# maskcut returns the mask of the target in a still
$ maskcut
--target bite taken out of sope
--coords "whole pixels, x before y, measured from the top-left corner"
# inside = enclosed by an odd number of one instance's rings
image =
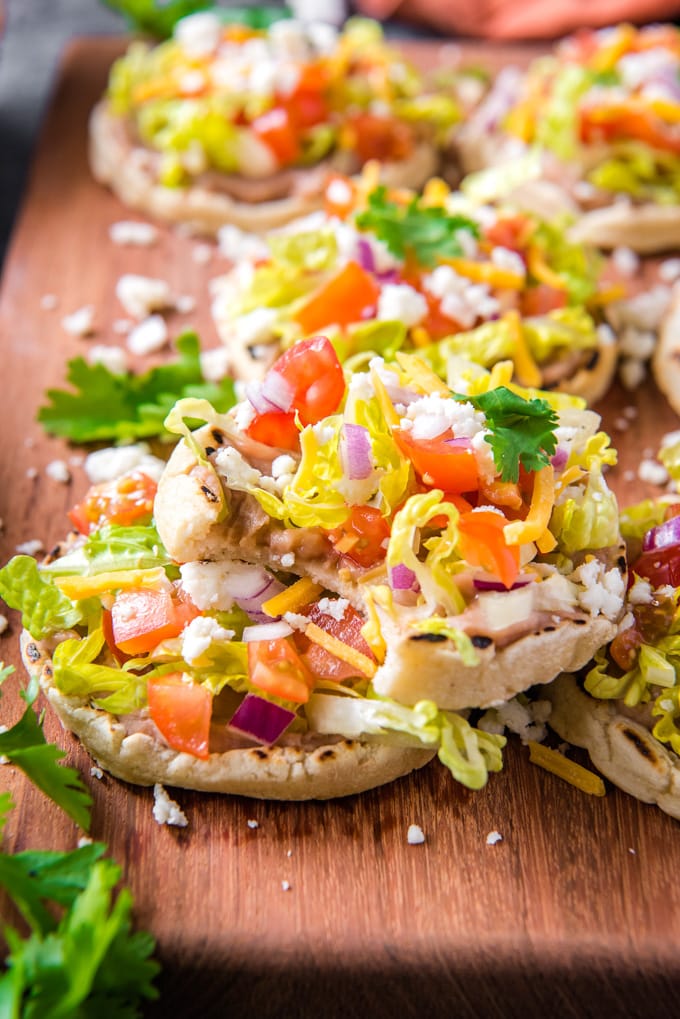
[[[593,662],[578,675],[564,675],[540,692],[553,704],[549,723],[562,738],[587,750],[594,764],[611,782],[642,801],[656,804],[664,811],[680,820],[680,548],[680,496],[671,494],[643,501],[621,511],[621,531],[627,546],[630,569],[625,608],[615,639],[596,653]],[[680,477],[680,435],[675,434],[659,453],[676,482]]]
[[[607,391],[616,365],[618,343],[606,320],[607,304],[617,294],[599,278],[603,263],[594,250],[567,241],[565,217],[542,217],[503,203],[474,202],[437,179],[429,181],[421,198],[414,192],[380,186],[377,166],[369,165],[358,182],[335,175],[325,188],[325,208],[262,237],[227,226],[219,233],[220,250],[233,263],[228,273],[212,281],[212,310],[217,329],[229,352],[234,376],[245,380],[260,379],[283,349],[320,331],[330,338],[341,360],[351,367],[364,366],[374,354],[390,359],[398,350],[415,351],[445,379],[461,356],[489,368],[500,360],[513,360],[513,379],[524,386],[570,392],[593,403]]]
[[[217,7],[178,21],[172,38],[154,46],[137,39],[111,69],[107,91],[92,113],[90,124],[90,162],[95,178],[111,187],[125,204],[156,217],[212,234],[225,222],[256,231],[271,229],[320,206],[324,181],[331,170],[354,174],[370,159],[379,159],[385,181],[418,188],[440,170],[452,128],[460,114],[455,98],[441,90],[430,90],[418,71],[403,55],[385,42],[380,25],[367,19],[350,19],[340,31],[330,25],[281,17],[265,28],[234,22],[234,14]]]
[[[307,578],[347,600],[367,621],[363,632],[377,661],[371,690],[409,706],[426,699],[444,710],[467,710],[503,702],[537,682],[549,682],[569,660],[582,662],[613,635],[622,609],[625,563],[621,556],[616,502],[604,479],[603,468],[616,460],[606,435],[598,431],[599,417],[575,398],[520,390],[508,382],[513,367],[502,363],[491,372],[469,365],[451,391],[419,358],[401,353],[391,366],[376,358],[365,372],[346,378],[329,342],[319,336],[296,345],[279,359],[261,385],[261,392],[288,393],[287,409],[262,410],[247,398],[226,415],[215,415],[206,403],[180,401],[169,418],[168,427],[184,434],[160,481],[154,513],[163,541],[176,561],[185,563],[236,558]],[[186,419],[208,422],[192,434]]]

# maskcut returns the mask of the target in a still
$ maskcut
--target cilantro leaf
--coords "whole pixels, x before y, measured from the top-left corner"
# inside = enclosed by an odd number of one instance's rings
[[[547,465],[556,448],[557,442],[554,430],[558,423],[558,416],[544,399],[525,399],[505,387],[498,387],[475,397],[456,395],[456,399],[468,402],[485,414],[491,433],[485,440],[492,446],[495,464],[501,475],[501,481],[518,481],[520,464],[528,471],[536,471]]]
[[[123,15],[132,28],[159,38],[166,38],[171,35],[177,21],[197,11],[214,8],[214,0],[104,0],[105,4]],[[235,22],[256,29],[265,29],[275,21],[292,16],[285,8],[255,5],[218,10],[222,22]]]
[[[372,231],[387,247],[392,254],[401,259],[412,256],[420,266],[430,267],[443,257],[455,257],[463,255],[463,249],[457,235],[458,231],[465,230],[477,238],[479,234],[478,224],[465,216],[448,214],[443,208],[424,205],[421,198],[415,195],[406,207],[389,200],[385,186],[379,186],[368,197],[368,208],[355,217],[359,229]]]
[[[11,794],[8,792],[4,792],[0,794],[0,836],[2,835],[8,814],[14,806],[14,803]]]
[[[178,357],[175,361],[152,368],[141,374],[115,375],[102,364],[88,364],[81,356],[68,361],[67,380],[74,390],[51,389],[47,391],[48,404],[39,409],[38,418],[48,433],[61,436],[75,442],[122,440],[168,435],[163,424],[165,418],[178,399],[187,398],[207,399],[220,413],[228,410],[235,401],[233,381],[227,378],[215,383],[205,381],[201,373],[199,340],[195,333],[184,333],[176,342]]]
[[[140,1000],[158,997],[152,982],[158,971],[158,964],[150,957],[155,945],[151,936],[143,932],[131,933],[132,896],[125,888],[114,901],[113,890],[122,872],[112,860],[99,859],[103,846],[93,845],[69,854],[48,854],[44,865],[34,863],[40,854],[34,853],[32,871],[21,857],[0,857],[0,880],[3,862],[12,861],[14,874],[23,877],[22,890],[26,895],[26,883],[32,881],[31,904],[38,916],[30,920],[34,933],[23,941],[17,931],[10,928],[4,932],[10,949],[5,976],[0,979],[0,1007],[4,1008],[2,1014],[30,1019],[58,1019],[76,1015],[93,1019],[98,1016],[123,1017],[140,1016]],[[68,908],[56,923],[43,900],[52,899],[56,888],[58,902],[66,900]],[[55,872],[58,868],[69,877],[65,882],[55,882]],[[5,885],[8,895],[14,898],[14,884]]]
[[[47,743],[40,724],[34,711],[29,707],[17,723],[4,733],[0,734],[0,754],[4,755],[25,773],[30,780],[68,814],[82,828],[88,831],[90,823],[90,807],[92,800],[77,770],[57,763],[66,756],[57,746]]]

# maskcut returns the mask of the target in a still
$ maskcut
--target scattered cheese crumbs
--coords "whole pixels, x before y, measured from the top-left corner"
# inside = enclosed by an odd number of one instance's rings
[[[114,333],[118,335],[128,335],[134,324],[130,319],[116,319],[113,323],[112,328]]]
[[[85,471],[89,480],[93,484],[116,480],[133,471],[139,470],[146,474],[154,480],[158,481],[165,465],[163,460],[151,454],[150,449],[147,443],[141,442],[129,446],[113,447],[106,447],[88,454],[85,460]]]
[[[4,634],[8,630],[9,622],[6,616],[0,613],[0,635]]]
[[[228,372],[230,361],[230,351],[225,347],[200,352],[200,363],[201,373],[206,381],[211,382],[220,382]]]
[[[90,772],[91,776],[99,779],[103,779],[103,771],[100,767],[95,765],[91,767]]]
[[[640,260],[636,253],[631,249],[626,247],[616,247],[612,253],[612,261],[614,266],[618,272],[625,276],[632,276],[636,274],[640,265]]]
[[[618,431],[626,431],[630,427],[630,423],[626,417],[620,416],[615,419],[614,424],[614,428]]]
[[[638,410],[636,406],[632,405],[628,405],[623,409],[623,413],[625,417],[632,421],[638,416]]]
[[[619,373],[621,381],[624,387],[630,391],[639,387],[645,378],[646,372],[644,362],[634,358],[624,358],[621,362],[619,368]]]
[[[15,549],[19,554],[36,555],[44,551],[44,543],[39,539],[33,539],[16,545]]]
[[[26,477],[29,479],[35,479],[38,475],[38,471],[36,467],[32,466],[26,470]]]
[[[196,264],[203,265],[207,264],[212,259],[213,249],[209,244],[196,244],[192,250],[191,257]]]
[[[161,315],[156,314],[148,317],[133,329],[128,336],[127,342],[128,350],[137,355],[144,355],[155,352],[163,348],[168,340],[168,330],[165,322]]]
[[[293,567],[295,563],[295,557],[294,553],[286,553],[281,556],[280,561],[281,566],[285,568],[285,569],[289,569]]]
[[[285,880],[284,879],[281,883],[281,887],[284,892],[286,891],[290,891],[291,889],[291,885],[289,881]]]
[[[24,439],[24,446],[27,448],[32,448],[35,444],[35,439],[31,436],[26,436]]]
[[[666,483],[669,478],[668,472],[664,466],[656,461],[651,459],[643,459],[640,463],[638,469],[638,477],[643,481],[660,486]]]
[[[589,795],[604,796],[606,792],[603,780],[593,772],[572,761],[556,751],[537,743],[529,742],[530,761],[573,785]]]
[[[665,283],[671,283],[680,278],[680,258],[671,258],[662,262],[659,267],[659,276]]]
[[[623,480],[627,482],[631,482],[635,480],[636,476],[634,470],[629,469],[623,472]]]
[[[629,848],[628,851],[631,855],[636,855],[636,850],[632,848]]]
[[[47,464],[45,471],[46,475],[52,480],[64,484],[68,484],[72,478],[67,463],[61,459],[55,459]]]
[[[165,280],[134,274],[125,274],[118,279],[116,286],[116,296],[127,313],[140,321],[146,318],[153,312],[167,308],[172,305],[172,296],[169,284]]]
[[[185,661],[191,665],[204,664],[200,661],[213,643],[228,643],[234,635],[234,631],[221,627],[214,618],[207,616],[198,616],[185,626],[181,636],[182,642],[182,655]]]
[[[407,840],[408,844],[413,845],[421,844],[426,841],[424,832],[419,825],[411,824],[408,829],[407,834]]]
[[[164,824],[184,827],[188,825],[188,819],[176,802],[170,798],[162,784],[156,783],[154,786],[154,795],[153,816],[155,821],[160,825]]]
[[[190,314],[196,309],[196,299],[190,295],[182,295],[177,298],[175,308],[181,314]]]
[[[126,246],[148,247],[154,244],[158,237],[158,231],[152,224],[138,221],[119,221],[112,224],[109,228],[109,237],[114,244]]]
[[[579,567],[575,572],[575,576],[583,584],[584,590],[578,594],[579,604],[586,609],[594,616],[601,614],[614,621],[619,615],[622,607],[625,590],[624,580],[617,568],[606,570],[600,561],[594,558]]]
[[[58,298],[53,294],[49,293],[42,296],[40,301],[40,305],[42,309],[48,311],[53,310],[57,307],[58,303]]]
[[[92,844],[92,839],[87,836],[82,836],[78,839],[77,846],[78,848],[82,848],[88,845]]]
[[[100,344],[95,344],[88,350],[88,360],[90,364],[102,364],[111,374],[118,375],[125,375],[128,369],[127,357],[126,353],[122,348]]]
[[[292,849],[289,849],[286,854],[288,858],[291,858],[293,854]]]
[[[503,836],[498,831],[494,830],[489,833],[486,838],[486,845],[494,845],[503,840]]]
[[[635,582],[628,592],[628,600],[630,604],[652,604],[653,600],[653,590],[650,582],[638,576]]]
[[[349,601],[344,598],[332,598],[324,597],[318,601],[318,607],[321,612],[330,616],[334,619],[339,622],[344,618],[346,611],[349,606]]]
[[[64,317],[61,321],[62,328],[68,333],[74,336],[83,337],[90,335],[94,332],[94,307],[91,305],[87,305]]]
[[[257,820],[253,819],[248,819],[247,824],[248,828],[252,829],[256,829],[259,828],[259,823]]]

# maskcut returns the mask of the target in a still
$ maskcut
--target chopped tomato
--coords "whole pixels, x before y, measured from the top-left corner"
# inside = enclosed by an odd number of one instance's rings
[[[426,299],[428,307],[427,317],[418,324],[426,330],[432,340],[439,340],[445,337],[461,331],[462,327],[457,321],[444,314],[441,307],[441,301],[426,290],[422,293]]]
[[[321,63],[314,64],[310,63],[301,67],[298,81],[293,91],[286,96],[279,95],[279,102],[287,109],[291,122],[298,128],[308,128],[328,120],[329,114],[329,107],[324,92],[328,82],[328,71]]]
[[[147,689],[150,716],[169,746],[176,750],[204,759],[209,757],[209,734],[212,709],[212,696],[209,690],[201,685],[184,681],[180,672],[149,679]]]
[[[630,568],[630,577],[634,573],[650,581],[654,588],[669,584],[674,587],[680,586],[680,545],[675,544],[659,549],[653,549],[642,553]]]
[[[386,544],[390,534],[390,525],[378,509],[366,506],[353,506],[345,523],[328,532],[329,539],[339,554],[362,567],[370,567],[383,560],[386,553]]]
[[[510,589],[516,580],[519,573],[519,546],[508,546],[505,541],[503,530],[507,521],[502,515],[491,510],[478,510],[473,512],[461,514],[458,523],[460,538],[460,552],[470,565],[481,567],[500,579],[506,588]]]
[[[357,197],[357,186],[351,179],[336,173],[329,176],[324,190],[324,210],[328,216],[334,216],[341,219],[346,219],[355,209]]]
[[[255,440],[274,447],[294,451],[299,450],[299,431],[295,422],[295,417],[294,413],[278,412],[274,411],[257,414],[251,423],[246,429],[246,434]]]
[[[547,314],[549,311],[565,307],[567,303],[567,295],[565,289],[559,290],[542,283],[528,289],[521,294],[520,301],[520,309],[523,316],[535,316]]]
[[[252,121],[251,128],[259,138],[272,152],[281,166],[291,165],[299,158],[300,150],[296,128],[292,122],[288,110],[282,107],[275,107]]]
[[[435,438],[419,440],[413,439],[410,432],[394,429],[393,434],[396,442],[402,453],[410,459],[419,478],[429,487],[441,488],[447,492],[458,494],[477,490],[479,482],[476,460],[468,439],[454,439],[450,430]]]
[[[104,609],[102,617],[102,627],[105,641],[113,656],[120,666],[122,665],[133,656],[123,653],[116,645],[113,631],[112,612],[108,609]]]
[[[116,647],[125,654],[133,656],[151,651],[163,640],[178,636],[190,620],[198,615],[198,611],[192,603],[173,598],[168,591],[141,588],[137,590],[119,591],[111,609],[111,619],[113,638]]]
[[[68,514],[71,521],[82,534],[87,534],[106,524],[128,525],[150,523],[153,512],[153,506],[157,485],[149,476],[140,471],[134,471],[116,480],[91,486],[82,502],[78,503]]]
[[[373,314],[380,295],[380,287],[372,275],[363,269],[355,261],[349,261],[340,272],[320,288],[298,311],[294,317],[304,332],[309,335],[327,326],[334,324],[345,326],[355,322],[359,322]]]
[[[531,220],[520,214],[501,218],[484,230],[484,238],[494,246],[498,246],[509,249],[521,254],[524,250],[528,235],[532,228]]]
[[[289,638],[280,638],[275,640],[248,642],[248,657],[249,677],[252,684],[262,690],[283,700],[306,704],[315,681]]]
[[[314,424],[338,409],[345,392],[345,380],[343,370],[333,347],[325,337],[317,336],[299,342],[283,353],[270,370],[282,378],[291,390],[292,404],[289,412],[275,411],[257,414],[245,431],[250,437],[271,446],[293,450],[299,449],[299,433],[295,423],[295,411],[299,416],[302,425]]]
[[[384,161],[399,161],[407,158],[414,149],[414,133],[410,126],[397,119],[369,113],[360,113],[348,119],[346,129],[346,137],[351,143],[351,148],[355,150],[362,163],[374,159]]]
[[[364,624],[364,619],[351,605],[347,605],[340,619],[320,609],[318,602],[301,610],[303,615],[308,616],[309,620],[334,637],[373,660],[373,653],[361,634],[361,629]],[[330,679],[339,682],[357,675],[357,671],[348,663],[337,657],[317,643],[298,633],[295,638],[303,660],[316,678]]]
[[[680,133],[670,128],[663,120],[641,106],[613,106],[592,108],[581,111],[580,120],[580,137],[585,144],[633,139],[640,141],[654,148],[680,155]]]

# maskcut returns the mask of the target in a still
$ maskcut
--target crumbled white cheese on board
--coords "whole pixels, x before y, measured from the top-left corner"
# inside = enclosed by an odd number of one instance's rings
[[[154,796],[153,815],[154,819],[159,825],[166,824],[180,827],[184,827],[188,825],[188,820],[178,804],[170,798],[162,784],[156,783],[154,786]]]

